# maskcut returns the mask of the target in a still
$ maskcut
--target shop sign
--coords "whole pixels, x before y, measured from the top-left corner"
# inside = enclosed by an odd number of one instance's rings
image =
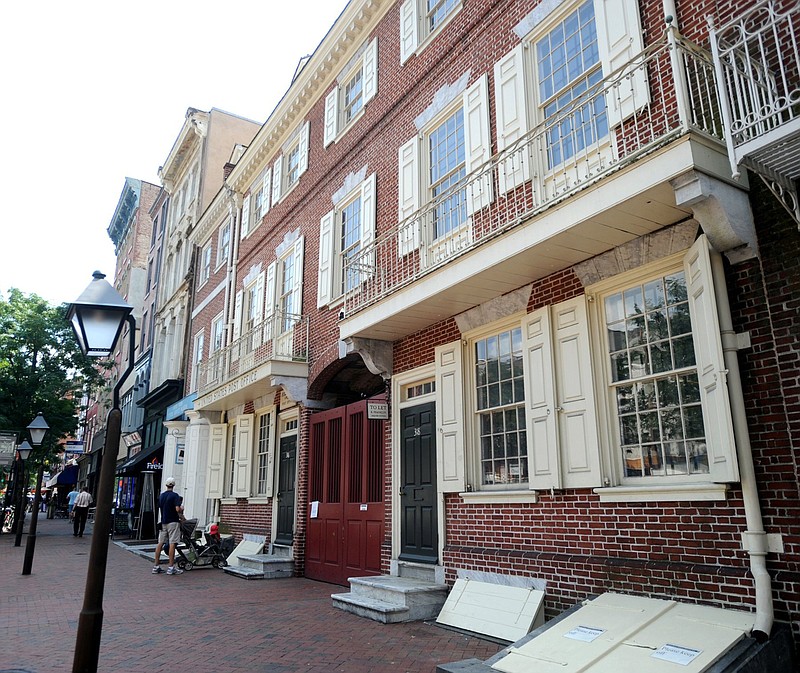
[[[149,470],[162,470],[163,468],[163,463],[162,463],[155,461],[151,461],[146,464],[146,469]]]
[[[384,401],[368,400],[367,403],[367,415],[369,420],[389,420],[389,407],[388,402]]]

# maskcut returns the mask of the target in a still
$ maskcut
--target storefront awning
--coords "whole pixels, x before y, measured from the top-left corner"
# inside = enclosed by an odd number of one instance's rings
[[[152,460],[160,464],[164,445],[163,442],[159,444],[142,451],[129,458],[117,467],[116,474],[128,476],[139,472],[146,468],[146,464]]]
[[[77,465],[67,465],[64,470],[50,478],[46,483],[44,487],[51,488],[58,485],[68,485],[77,484],[79,468]]]

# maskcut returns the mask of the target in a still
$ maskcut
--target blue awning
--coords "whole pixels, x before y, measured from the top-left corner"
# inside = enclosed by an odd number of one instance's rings
[[[78,480],[79,466],[75,465],[67,465],[64,470],[49,479],[46,484],[46,487],[51,488],[57,485],[76,485]]]

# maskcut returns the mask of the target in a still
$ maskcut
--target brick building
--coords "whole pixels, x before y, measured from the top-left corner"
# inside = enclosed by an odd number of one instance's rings
[[[353,576],[427,571],[431,581],[451,583],[465,570],[546,580],[546,611],[551,617],[589,594],[611,591],[757,611],[756,630],[769,632],[773,619],[789,623],[800,640],[800,446],[800,398],[798,218],[792,141],[799,61],[791,58],[798,9],[789,2],[759,3],[704,0],[441,0],[352,0],[247,148],[234,148],[224,184],[187,235],[199,251],[191,316],[187,391],[197,392],[186,433],[186,485],[194,516],[222,521],[235,535],[262,534],[272,555],[294,559],[294,572],[344,585]]]

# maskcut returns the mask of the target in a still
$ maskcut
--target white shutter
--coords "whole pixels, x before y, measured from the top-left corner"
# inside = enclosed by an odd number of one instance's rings
[[[244,238],[248,234],[250,221],[250,206],[251,194],[249,192],[244,195],[241,216],[240,238]]]
[[[266,479],[266,483],[265,496],[272,497],[274,493],[274,474],[275,454],[277,441],[275,435],[276,430],[275,413],[269,412],[269,434],[268,459]]]
[[[436,377],[436,407],[437,479],[439,492],[460,492],[465,490],[464,418],[462,359],[462,346],[460,340],[435,348]]]
[[[643,36],[639,14],[638,3],[627,0],[594,0],[595,15],[599,50],[604,76],[608,77],[614,71],[629,62],[643,50]],[[626,73],[607,97],[608,116],[609,126],[613,127],[649,103],[649,90],[645,68],[637,68],[631,72]]]
[[[405,255],[419,247],[421,242],[420,222],[403,222],[420,208],[420,198],[419,141],[416,136],[399,148],[398,154],[399,158],[398,176],[399,186],[399,203],[398,220],[403,226],[398,233],[398,255]]]
[[[358,273],[359,284],[375,275],[375,251],[370,249],[374,243],[376,232],[376,174],[372,173],[362,184],[361,191],[361,225],[360,238],[361,250],[365,251],[361,258]]]
[[[579,488],[601,486],[600,456],[589,337],[589,329],[585,296],[582,295],[552,307],[551,311],[554,335],[553,345],[555,361],[559,450],[561,458],[563,486],[567,488]]]
[[[295,271],[293,291],[295,298],[294,304],[297,314],[302,314],[302,294],[303,272],[304,248],[304,238],[302,235],[295,243],[293,252],[294,258],[294,267]]]
[[[485,74],[463,93],[466,173],[470,173],[488,162],[491,157],[491,143],[489,125],[489,111],[488,76]],[[472,179],[467,187],[467,207],[469,214],[489,205],[493,201],[491,172],[487,170],[481,177]]]
[[[236,448],[234,478],[232,496],[239,498],[245,498],[251,496],[250,481],[250,462],[252,451],[254,414],[245,414],[236,417],[236,437],[235,442]]]
[[[544,307],[528,315],[523,325],[526,429],[529,469],[529,485],[531,489],[561,488],[558,442],[558,433],[554,386],[549,307]]]
[[[254,325],[260,324],[263,318],[264,306],[265,278],[265,272],[261,272],[257,278],[254,292],[256,304],[254,314]]]
[[[324,117],[324,132],[323,145],[326,147],[333,142],[337,134],[338,118],[338,105],[339,89],[337,85],[327,96],[325,100]]]
[[[241,335],[242,319],[243,297],[243,291],[239,290],[235,296],[234,312],[233,333],[233,340],[236,341]]]
[[[223,469],[225,458],[225,447],[227,432],[227,424],[211,424],[210,429],[210,444],[206,477],[207,491],[206,496],[210,499],[222,498],[224,494],[223,491],[223,477],[224,473]]]
[[[727,382],[727,372],[724,363],[717,307],[709,257],[710,247],[706,236],[702,235],[690,249],[684,259],[684,264],[699,381],[710,473],[713,480],[719,482],[737,482],[739,477]]]
[[[276,294],[276,274],[277,262],[272,262],[267,268],[265,280],[265,302],[264,319],[265,323],[264,332],[264,340],[266,341],[272,338],[275,333],[273,322],[275,312]]]
[[[525,81],[525,64],[523,44],[520,44],[494,65],[497,137],[498,148],[500,152],[510,147],[528,132],[528,118]],[[529,147],[525,145],[507,156],[498,164],[499,191],[504,193],[531,179],[531,164]]]
[[[419,40],[419,27],[418,0],[405,0],[400,9],[400,61],[402,65],[416,50]]]
[[[262,216],[266,214],[270,207],[271,181],[272,171],[271,166],[265,169],[262,182],[262,208],[261,212]]]
[[[365,106],[377,93],[378,81],[378,41],[375,37],[365,51],[363,58],[363,71],[362,75],[363,83],[363,102]]]
[[[335,252],[334,247],[333,228],[336,210],[331,210],[322,217],[320,221],[319,248],[318,288],[317,306],[322,307],[330,303],[333,296],[333,283],[334,273],[333,260]]]
[[[307,171],[308,165],[310,126],[310,122],[306,121],[300,133],[299,137],[298,152],[299,156],[298,159],[299,163],[298,168],[298,177]]]
[[[280,155],[275,161],[273,165],[272,202],[273,207],[280,199],[282,191],[282,182],[283,178],[282,171],[282,165],[283,155]]]

